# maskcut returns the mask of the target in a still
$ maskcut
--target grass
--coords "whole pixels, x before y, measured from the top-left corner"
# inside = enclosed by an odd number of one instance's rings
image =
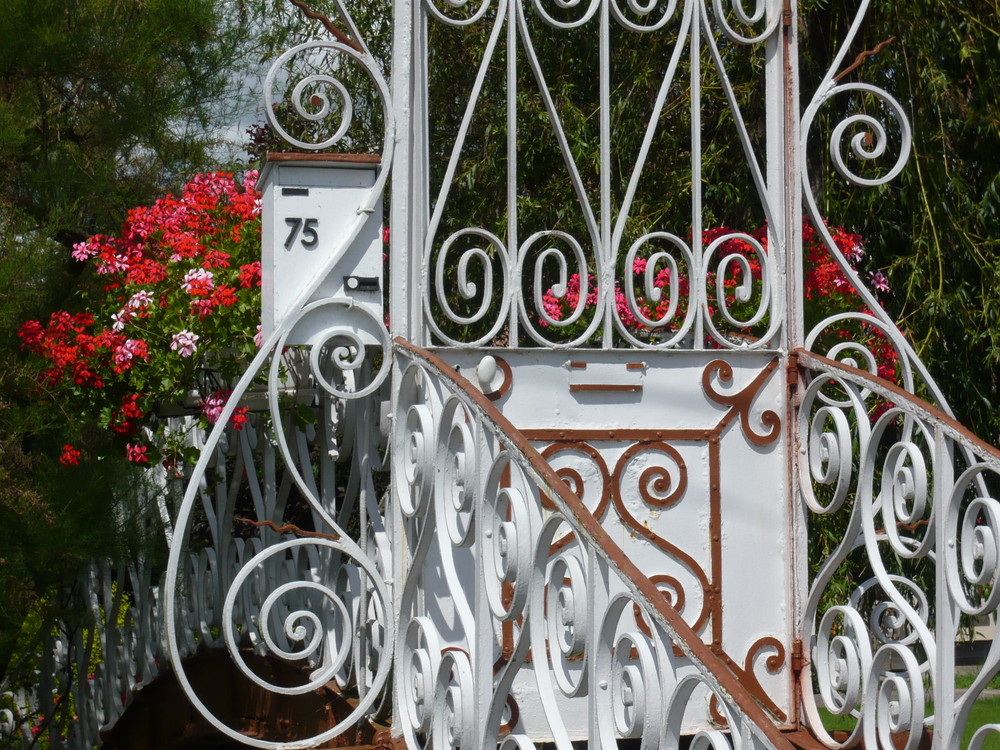
[[[1000,723],[1000,698],[986,698],[975,702],[971,710],[963,735],[961,745],[962,750],[968,747],[969,742],[976,729],[987,723]],[[834,716],[821,707],[820,712],[824,725],[828,731],[849,731],[854,728],[856,720],[851,717]],[[983,750],[1000,750],[1000,734],[993,733],[988,736],[983,744]],[[933,704],[928,704],[927,709],[928,714],[933,712]]]
[[[978,675],[978,671],[971,671],[957,674],[955,681],[956,688],[963,689],[967,689]],[[987,684],[985,689],[1000,689],[1000,674],[998,674]]]

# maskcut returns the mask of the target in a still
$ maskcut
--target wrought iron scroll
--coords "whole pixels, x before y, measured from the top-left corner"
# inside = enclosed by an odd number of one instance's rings
[[[930,730],[941,747],[958,747],[973,705],[1000,670],[1000,641],[994,640],[970,688],[958,697],[955,688],[955,643],[977,618],[996,617],[1000,595],[1000,451],[980,441],[937,408],[861,369],[802,351],[797,360],[808,376],[799,416],[800,484],[810,511],[815,545],[824,529],[834,523],[840,541],[816,564],[804,615],[812,658],[802,679],[802,700],[809,727],[828,747],[915,748]],[[853,722],[853,730],[835,738],[824,726],[819,708]],[[974,727],[972,746],[980,747],[986,738],[1000,733],[1000,723]]]
[[[775,0],[762,0],[749,9],[740,0],[668,0],[649,2],[600,0],[549,3],[544,0],[483,0],[473,3],[415,2],[415,28],[442,26],[464,35],[483,28],[482,52],[453,141],[444,148],[446,163],[439,184],[429,184],[423,167],[401,200],[414,208],[405,212],[429,217],[409,245],[420,247],[421,316],[432,341],[449,345],[582,346],[665,348],[776,348],[785,319],[783,286],[778,283],[787,241],[782,224],[781,185],[755,147],[727,69],[727,58],[740,46],[767,45],[769,81],[782,77],[780,34],[783,5]],[[703,150],[700,122],[703,59],[717,73],[745,161],[749,185],[770,228],[766,245],[738,231],[706,241],[701,186]],[[637,239],[625,237],[641,177],[651,169],[656,131],[668,122],[670,90],[690,86],[692,196],[690,218],[680,226],[649,227]],[[574,213],[581,229],[575,234],[559,226],[528,230],[519,225],[519,98],[526,85],[539,98],[576,204],[564,208]],[[469,223],[449,209],[474,122],[493,101],[487,91],[487,78],[502,69],[507,162],[495,179],[507,184],[502,232]],[[597,145],[572,143],[550,83],[536,46],[532,25],[545,26],[559,35],[590,34],[599,68]],[[639,152],[626,156],[621,176],[612,176],[621,154],[612,154],[613,112],[625,104],[612,96],[611,39],[616,35],[665,38],[671,46],[649,111],[642,116]],[[420,32],[413,46],[417,107],[428,106],[425,61],[435,59],[424,45],[427,32]],[[597,187],[581,165],[580,149],[596,151]],[[418,111],[413,130],[424,149],[433,129]],[[671,282],[654,285],[653,278],[660,272],[670,272]],[[738,281],[736,290],[723,291],[725,281]],[[689,81],[682,75],[684,60],[689,60]],[[771,104],[780,109],[783,99],[777,95]],[[767,137],[782,142],[777,129]],[[408,251],[401,241],[392,252]],[[771,147],[768,159],[782,152]]]
[[[618,738],[641,738],[641,747],[677,747],[689,703],[715,701],[720,715],[718,728],[700,731],[693,742],[717,748],[789,747],[788,742],[727,666],[699,638],[671,604],[670,597],[628,560],[577,496],[487,398],[433,354],[397,339],[394,349],[399,370],[393,412],[394,442],[402,448],[393,457],[402,546],[396,551],[405,562],[399,600],[394,699],[399,727],[408,747],[533,748],[540,739],[568,749],[572,740],[588,738],[602,747],[614,747]]]
[[[370,80],[380,98],[384,120],[381,166],[374,184],[356,205],[355,216],[323,268],[299,294],[288,316],[278,324],[237,384],[206,441],[178,512],[168,565],[164,601],[168,649],[177,678],[191,702],[223,734],[257,748],[301,747],[326,742],[379,713],[391,666],[395,616],[387,583],[388,571],[385,531],[373,474],[380,468],[377,402],[392,360],[384,322],[346,298],[313,299],[316,291],[357,237],[384,189],[393,157],[395,125],[386,81],[345,9],[337,3],[358,44],[319,40],[296,46],[278,58],[267,79],[268,98],[276,81],[284,79],[296,114],[312,123],[339,111],[342,116],[331,134],[308,142],[294,137],[277,121],[273,105],[266,108],[274,128],[295,146],[320,150],[341,141],[348,131],[352,112],[350,93],[338,75],[351,64]],[[208,632],[215,633],[244,677],[260,689],[282,695],[301,695],[333,682],[350,699],[351,711],[316,736],[277,739],[249,735],[215,717],[184,672],[184,658],[192,644],[185,642],[180,624],[194,589],[184,571],[199,506],[208,499],[220,505],[244,491],[252,496],[261,539],[232,577],[216,581],[215,617]],[[237,408],[251,400],[263,401],[259,439],[271,444],[257,464],[240,436],[239,462],[245,474],[245,489],[230,488],[230,498],[220,496],[210,468],[216,454],[228,445],[227,424]],[[299,665],[303,678],[297,685],[275,684],[254,670],[245,657],[248,649]],[[286,523],[282,513],[292,497],[306,506],[314,528],[306,531]],[[334,463],[341,454],[352,458],[346,497],[338,498]],[[291,86],[285,64],[304,58],[311,72]],[[289,337],[308,328],[309,344],[288,348]],[[227,535],[231,516],[214,533]],[[317,421],[315,427],[303,422],[303,411]],[[318,58],[327,67],[315,72]],[[341,103],[331,106],[331,92]]]
[[[836,171],[850,184],[864,188],[888,184],[899,175],[907,163],[912,147],[912,134],[910,122],[900,102],[884,89],[865,82],[843,82],[839,73],[865,18],[871,0],[865,0],[859,4],[852,23],[825,75],[802,115],[800,130],[802,154],[806,151],[818,112],[837,97],[846,94],[865,97],[878,103],[887,121],[868,113],[849,114],[837,123],[830,134],[828,152]],[[806,216],[816,230],[830,254],[863,301],[866,309],[862,312],[850,311],[833,315],[817,323],[806,336],[804,348],[878,375],[878,360],[869,343],[857,339],[845,340],[842,334],[829,337],[830,332],[859,325],[871,333],[873,338],[884,340],[892,350],[893,358],[899,365],[896,375],[897,384],[910,393],[922,386],[940,409],[951,415],[951,411],[943,394],[910,344],[836,244],[819,209],[812,185],[809,160],[802,158],[801,183]],[[849,159],[875,166],[884,164],[882,171],[874,176],[862,176]],[[899,133],[894,140],[890,135],[893,128]]]

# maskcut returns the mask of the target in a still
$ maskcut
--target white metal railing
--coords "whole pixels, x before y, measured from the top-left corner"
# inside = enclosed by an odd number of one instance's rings
[[[393,493],[401,531],[395,535],[398,627],[395,684],[395,730],[402,733],[409,747],[531,747],[544,740],[568,749],[572,740],[588,739],[595,747],[616,747],[617,738],[641,738],[641,747],[677,747],[682,732],[695,733],[695,744],[717,748],[790,747],[789,742],[722,661],[699,638],[658,589],[622,552],[576,495],[485,396],[433,354],[396,339],[398,370],[394,415],[395,444]],[[712,702],[717,724],[693,729],[684,719],[691,702]]]
[[[825,530],[837,534],[829,552],[816,554],[804,619],[811,650],[811,661],[802,679],[802,699],[809,728],[829,747],[893,748],[893,735],[903,736],[907,750],[916,748],[924,734],[932,731],[935,748],[957,748],[969,721],[970,711],[1000,667],[1000,642],[994,641],[970,688],[959,696],[955,687],[955,643],[976,617],[997,612],[1000,593],[1000,451],[980,441],[943,412],[897,386],[850,365],[801,350],[797,361],[807,376],[799,413],[800,488],[812,517],[811,542],[815,551]],[[969,746],[975,750],[1000,732],[1000,722],[976,727]],[[836,737],[826,728],[819,708],[847,721],[851,729]]]
[[[321,727],[326,736],[347,734],[379,711],[380,687],[388,681],[389,658],[380,662],[379,652],[392,626],[383,580],[391,565],[373,476],[381,468],[376,400],[352,402],[318,399],[314,379],[286,377],[280,390],[286,421],[275,424],[266,412],[251,414],[243,430],[220,429],[210,446],[206,434],[189,423],[178,427],[205,456],[201,473],[154,466],[147,471],[148,551],[122,567],[96,560],[84,570],[65,602],[71,615],[50,625],[38,648],[37,684],[30,687],[11,686],[0,701],[0,739],[28,749],[42,737],[54,748],[84,750],[98,746],[130,707],[137,693],[158,680],[183,680],[190,658],[212,651],[229,652],[233,671],[242,670],[247,681],[283,694],[309,692],[301,686],[324,687],[365,704],[341,726]],[[262,658],[285,659],[299,675],[299,685],[260,685]],[[166,573],[158,560],[164,540],[176,542],[175,565]],[[262,740],[260,727],[237,726],[228,732],[250,743]],[[189,513],[174,526],[187,483],[193,487]],[[206,702],[203,685],[186,684],[189,699]],[[154,717],[174,712],[179,707],[169,702],[152,708]],[[205,711],[207,722],[215,725],[234,720]],[[292,475],[297,473],[311,494],[303,498]],[[165,586],[173,591],[171,610],[165,610]],[[351,533],[325,526],[330,517]]]
[[[393,261],[412,294],[397,300],[392,315],[409,341],[461,346],[484,345],[502,339],[509,346],[592,346],[636,348],[775,348],[785,330],[788,313],[783,271],[787,256],[797,246],[798,210],[789,210],[784,169],[795,160],[797,138],[784,107],[793,107],[794,67],[795,3],[759,2],[751,10],[724,0],[672,0],[668,2],[485,0],[478,2],[396,1],[397,34],[393,71],[398,119],[408,123],[408,139],[400,148],[401,168],[394,176]],[[699,122],[719,116],[713,105],[731,115],[727,136],[739,147],[733,152],[757,217],[755,227],[741,226],[706,239],[709,216],[725,216],[729,207],[702,195],[709,139]],[[524,148],[528,121],[543,120],[552,156],[544,171],[560,181],[559,210],[531,218],[534,165]],[[646,180],[660,169],[689,174],[690,194],[655,199],[678,204],[669,226],[648,226]],[[563,108],[569,96],[554,83],[566,76],[566,66],[581,70],[574,86],[589,89],[587,146],[582,146]],[[651,85],[639,96],[621,76],[622,58],[653,45],[661,52],[648,60]],[[473,50],[467,69],[456,70],[430,47],[433,38],[446,38]],[[739,92],[731,76],[754,59],[765,69],[749,96]],[[486,120],[498,157],[478,162],[476,132]],[[653,144],[670,127],[681,133],[681,154],[662,154]],[[764,143],[756,143],[745,122],[762,114],[752,108],[763,101],[767,125]],[[490,206],[468,216],[468,196],[481,188],[496,196]],[[564,47],[588,51],[553,63],[548,51]],[[736,298],[722,287],[731,282],[741,286]],[[752,229],[766,225],[765,238],[751,236]],[[662,273],[672,273],[671,284],[654,281]],[[623,132],[629,133],[629,148],[618,148]],[[646,267],[639,276],[632,272],[637,259]],[[638,320],[657,335],[641,335]],[[677,90],[687,93],[678,107]]]

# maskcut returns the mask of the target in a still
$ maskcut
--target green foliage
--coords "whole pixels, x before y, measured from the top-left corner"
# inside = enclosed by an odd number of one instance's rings
[[[283,0],[7,0],[0,15],[0,245],[0,681],[14,678],[11,656],[31,647],[29,611],[45,622],[59,607],[58,590],[72,580],[82,561],[95,556],[135,553],[150,534],[137,523],[135,476],[123,467],[124,458],[104,458],[82,473],[57,463],[63,444],[85,445],[94,455],[109,454],[107,435],[69,413],[59,401],[40,403],[33,372],[25,364],[16,330],[25,319],[46,317],[55,308],[80,309],[72,291],[95,283],[69,255],[71,245],[99,232],[117,233],[128,210],[182,184],[184,172],[206,171],[232,155],[225,133],[252,95],[243,82],[271,52],[287,43]]]
[[[996,225],[1000,155],[1000,5],[994,0],[972,0],[962,3],[919,0],[913,3],[890,0],[871,3],[864,31],[845,59],[846,63],[895,34],[896,38],[878,54],[868,58],[848,77],[882,86],[902,103],[913,125],[914,148],[908,166],[896,180],[882,188],[862,189],[844,184],[823,154],[831,128],[841,117],[859,110],[884,116],[876,101],[838,99],[826,105],[826,128],[817,125],[813,141],[813,178],[826,216],[865,236],[873,266],[885,268],[895,294],[886,303],[945,392],[960,421],[992,443],[1000,439],[1000,414],[994,406],[1000,383],[1000,238]],[[810,95],[854,13],[856,2],[809,3],[802,19],[805,60],[803,92]],[[896,126],[891,117],[884,119],[890,131]],[[874,164],[861,174],[872,176]]]
[[[123,0],[9,0],[0,19],[0,81],[0,194],[61,239],[79,241],[94,230],[111,230],[123,216],[123,207],[161,190],[177,171],[208,161],[219,117],[229,119],[232,101],[226,63],[235,48],[234,28],[226,28],[221,6],[207,0],[152,0],[140,3]]]

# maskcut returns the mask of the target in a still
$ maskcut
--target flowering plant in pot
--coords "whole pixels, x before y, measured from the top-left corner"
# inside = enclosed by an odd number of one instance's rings
[[[96,420],[99,427],[114,434],[127,459],[142,464],[160,457],[165,422],[157,417],[194,413],[205,426],[215,422],[229,395],[225,383],[239,375],[259,344],[260,286],[260,198],[255,188],[256,171],[237,179],[226,172],[195,175],[177,196],[169,195],[148,206],[131,209],[118,236],[96,235],[74,246],[72,257],[89,268],[91,283],[78,289],[79,309],[54,311],[47,321],[28,320],[19,331],[24,347],[36,356],[39,386],[43,394],[59,402],[70,420]],[[60,461],[74,465],[87,455],[83,446],[66,443]],[[246,408],[239,408],[231,420],[236,429],[247,421]],[[166,455],[166,461],[177,461],[178,455]]]

